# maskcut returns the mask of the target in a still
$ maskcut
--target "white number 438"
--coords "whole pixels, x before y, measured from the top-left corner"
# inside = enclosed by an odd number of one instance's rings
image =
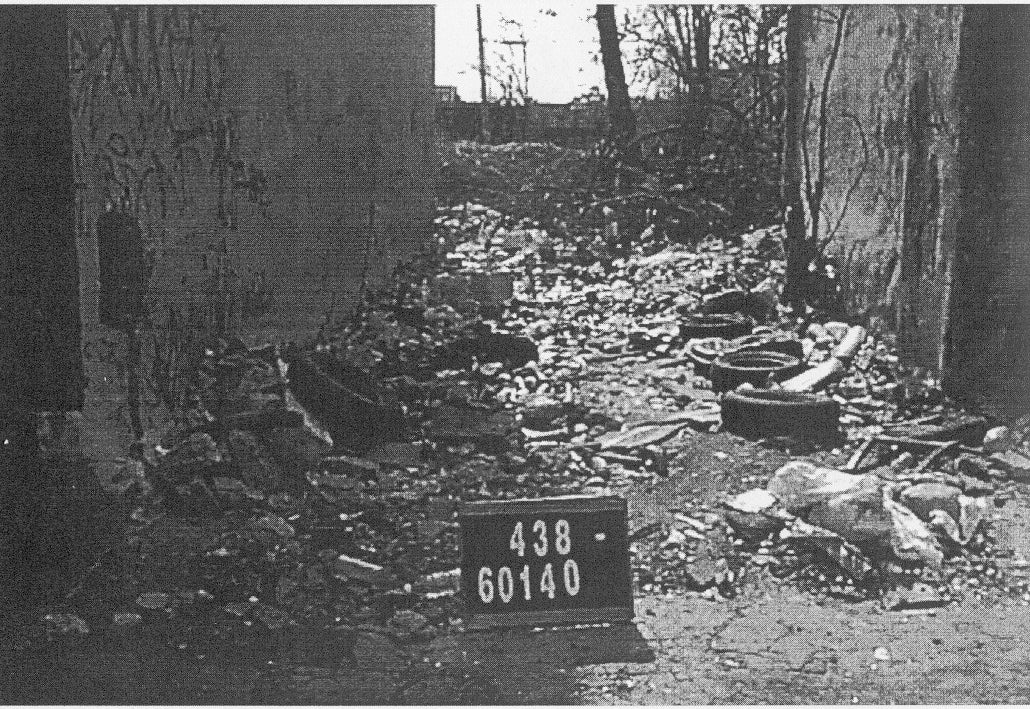
[[[544,520],[536,520],[531,527],[533,552],[539,557],[547,556],[550,546],[547,524]],[[568,521],[564,519],[558,519],[554,526],[554,549],[559,555],[566,556],[571,552],[571,529]],[[520,558],[525,556],[527,544],[525,539],[523,522],[519,521],[514,528],[509,543],[509,548],[517,554]]]

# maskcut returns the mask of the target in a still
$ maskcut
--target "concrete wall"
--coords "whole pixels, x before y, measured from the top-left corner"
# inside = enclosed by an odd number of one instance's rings
[[[247,286],[263,271],[279,306],[263,324],[305,328],[318,321],[336,295],[338,308],[355,292],[364,262],[364,244],[371,243],[372,272],[378,276],[396,260],[427,243],[432,194],[432,9],[427,7],[355,6],[107,8],[71,7],[72,91],[80,241],[83,258],[83,306],[86,322],[96,321],[96,223],[101,211],[120,204],[138,219],[153,266],[149,292],[154,300],[188,301],[207,291],[217,262]]]
[[[1030,46],[1030,8],[1024,5],[996,6],[820,6],[810,11],[804,40],[806,138],[809,190],[823,178],[825,194],[820,215],[821,236],[830,236],[827,252],[841,262],[850,312],[877,318],[897,334],[902,362],[942,371],[946,393],[964,402],[999,414],[1022,414],[1030,409],[1030,130]]]
[[[74,234],[74,190],[71,155],[72,133],[69,119],[67,25],[63,10],[51,6],[10,7],[0,8],[0,225],[0,377],[0,428],[12,410],[71,409],[81,407],[84,382],[80,352],[78,274]]]
[[[812,6],[805,44],[806,173],[810,191],[822,180],[824,191],[819,217],[821,238],[830,238],[825,252],[842,266],[848,311],[878,318],[898,333],[902,355],[909,364],[939,367],[955,226],[956,160],[958,129],[955,83],[962,12],[959,6],[824,6]]]
[[[958,192],[961,206],[956,232],[956,256],[945,348],[944,386],[949,394],[966,402],[1009,415],[1021,415],[1030,411],[1030,194],[1030,44],[1030,7],[1023,5],[968,7],[963,25],[958,86],[960,129]]]
[[[330,6],[178,6],[120,7],[78,6],[70,7],[71,97],[85,361],[90,382],[84,414],[94,435],[86,443],[93,458],[108,459],[140,430],[160,424],[160,407],[146,380],[157,342],[183,337],[176,329],[222,327],[251,336],[289,338],[312,333],[331,309],[337,317],[353,304],[364,274],[379,283],[397,262],[430,242],[433,192],[433,11],[431,6]],[[123,267],[135,257],[140,262],[143,323],[137,338],[103,316],[105,287],[112,275],[133,280],[137,272]],[[121,260],[105,252],[109,243],[126,253]],[[120,292],[126,299],[134,293],[131,285]],[[180,318],[168,326],[172,308]]]

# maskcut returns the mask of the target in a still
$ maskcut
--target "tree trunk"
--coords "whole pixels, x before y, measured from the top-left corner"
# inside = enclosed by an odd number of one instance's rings
[[[596,9],[596,15],[606,87],[608,94],[608,112],[611,137],[623,155],[623,159],[633,164],[633,157],[638,158],[635,162],[639,163],[639,150],[633,155],[626,155],[628,145],[636,135],[636,121],[632,108],[622,60],[617,24],[613,5],[599,5]]]
[[[786,253],[787,258],[784,289],[784,299],[795,308],[803,308],[806,294],[805,284],[814,246],[809,238],[807,226],[802,145],[807,136],[807,128],[804,124],[806,103],[808,99],[806,83],[805,35],[809,28],[811,9],[806,6],[792,6],[788,12],[786,36],[785,100],[782,176],[782,201],[785,213]]]
[[[487,90],[485,54],[485,42],[483,32],[481,6],[477,3],[476,10],[478,41],[480,88],[480,102],[478,115],[479,133],[479,139],[482,144],[490,141]]]

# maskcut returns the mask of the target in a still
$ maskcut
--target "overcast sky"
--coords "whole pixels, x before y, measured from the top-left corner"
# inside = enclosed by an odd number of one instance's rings
[[[595,4],[556,2],[548,4],[522,3],[487,3],[482,7],[484,32],[487,43],[487,65],[496,64],[492,59],[498,50],[515,59],[520,74],[522,70],[521,48],[501,45],[498,40],[520,39],[518,27],[504,22],[506,18],[521,23],[527,43],[528,85],[530,95],[539,102],[566,102],[590,90],[592,86],[604,87],[603,71],[595,58],[599,50],[596,27],[592,21]],[[479,101],[478,55],[475,4],[467,2],[442,2],[436,6],[436,84],[457,86],[460,98],[467,101]]]

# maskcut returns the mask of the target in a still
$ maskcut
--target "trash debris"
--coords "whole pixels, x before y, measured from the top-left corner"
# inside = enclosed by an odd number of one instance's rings
[[[881,484],[872,476],[862,476],[862,479],[855,488],[815,504],[809,512],[806,518],[811,523],[836,533],[848,541],[860,546],[881,544],[889,541],[892,531],[892,519],[883,506]]]
[[[866,332],[864,328],[857,326],[850,329],[828,359],[809,370],[783,382],[781,387],[786,391],[799,392],[814,391],[843,376],[866,336]]]
[[[651,425],[639,425],[624,431],[610,432],[598,438],[596,442],[601,450],[620,449],[635,449],[664,442],[678,434],[688,426],[685,422]]]
[[[1005,471],[1013,480],[1022,481],[1030,481],[1030,456],[1024,454],[1015,450],[1010,450],[1002,452],[998,452],[991,455],[989,459],[991,463]]]
[[[984,436],[982,445],[984,452],[988,454],[1003,453],[1008,451],[1015,447],[1018,443],[1012,431],[1006,426],[995,426],[987,431]]]
[[[846,473],[803,460],[794,460],[777,469],[770,479],[766,488],[789,512],[798,513],[809,509],[817,504],[856,490],[865,484],[877,485],[870,477]]]
[[[935,537],[926,525],[912,512],[892,499],[885,490],[884,499],[884,506],[891,516],[893,524],[893,532],[891,540],[893,551],[899,558],[917,560],[927,564],[931,569],[940,570],[943,559],[943,553]]]
[[[197,556],[203,584],[217,593],[218,623],[278,631],[312,622],[360,627],[401,638],[457,621],[460,571],[454,508],[457,500],[587,492],[651,495],[650,486],[667,473],[673,484],[657,486],[660,503],[631,519],[634,572],[642,591],[685,591],[713,599],[730,597],[754,576],[804,586],[807,578],[866,598],[938,570],[974,588],[1018,586],[1016,564],[1004,582],[989,574],[997,557],[990,512],[1015,481],[1030,481],[1030,462],[1015,435],[988,429],[986,419],[957,413],[929,377],[904,378],[891,341],[828,317],[821,311],[797,314],[776,303],[783,255],[757,258],[783,241],[779,227],[743,235],[740,245],[709,237],[695,247],[661,243],[615,255],[586,235],[469,202],[439,208],[439,261],[367,297],[355,317],[326,326],[311,343],[253,351],[230,338],[204,339],[196,396],[177,413],[182,422],[137,445],[125,466],[152,478],[160,499],[145,499],[145,522],[168,510],[220,516],[197,527],[218,527]],[[201,611],[181,589],[141,595],[137,606],[157,618]],[[769,449],[813,457],[783,465],[769,478]],[[507,162],[523,154],[480,145],[468,155],[494,150]],[[707,437],[719,428],[759,441]],[[441,299],[447,288],[466,295],[460,304]]]
[[[366,451],[373,445],[380,442],[398,440],[403,433],[405,425],[404,416],[400,404],[392,400],[381,383],[355,367],[322,353],[310,354],[292,350],[287,355],[289,386],[299,402],[325,425],[336,444],[346,446],[358,452]]]
[[[836,400],[818,395],[774,390],[749,389],[745,386],[724,395],[721,406],[722,425],[731,432],[750,437],[793,436],[803,439],[829,439],[838,435],[840,408]]]
[[[112,622],[114,626],[122,628],[132,627],[142,623],[142,618],[138,613],[124,612],[117,612],[113,614]]]
[[[43,616],[42,621],[47,638],[51,640],[56,637],[75,636],[81,637],[90,634],[90,629],[86,622],[76,615],[68,613],[48,613]]]
[[[962,489],[941,483],[927,482],[917,484],[907,488],[901,492],[901,501],[923,521],[928,521],[932,511],[937,510],[943,511],[956,521],[960,516],[960,508],[959,499],[962,494]]]
[[[742,384],[746,383],[756,387],[763,387],[772,382],[780,381],[794,374],[801,365],[801,361],[792,355],[762,350],[739,350],[720,355],[711,364],[710,375],[713,391],[722,392],[735,389]]]
[[[293,537],[296,533],[294,527],[281,517],[274,514],[270,513],[254,520],[253,524],[256,529],[269,531],[280,537],[288,538]]]
[[[739,495],[723,503],[726,508],[726,520],[736,533],[747,539],[758,539],[767,537],[780,529],[784,526],[784,519],[774,513],[777,502],[777,498],[766,490],[753,490]]]
[[[918,582],[910,589],[893,589],[884,595],[883,604],[884,608],[889,611],[899,611],[922,610],[945,607],[951,600],[938,589],[924,583]],[[880,661],[889,660],[889,656]]]
[[[333,572],[337,577],[377,585],[382,585],[389,582],[389,576],[384,567],[345,555],[341,554],[333,560],[332,566]]]
[[[832,532],[798,519],[794,521],[780,533],[780,539],[810,547],[820,552],[826,560],[843,570],[855,580],[862,581],[870,575],[874,568],[869,560],[859,548]]]
[[[152,592],[141,594],[136,600],[136,604],[141,607],[148,610],[161,610],[167,607],[170,601],[170,595],[163,592]]]
[[[680,319],[680,336],[685,339],[718,337],[725,339],[731,339],[752,333],[753,325],[751,319],[746,316],[738,314],[713,314],[709,315],[687,314]]]

